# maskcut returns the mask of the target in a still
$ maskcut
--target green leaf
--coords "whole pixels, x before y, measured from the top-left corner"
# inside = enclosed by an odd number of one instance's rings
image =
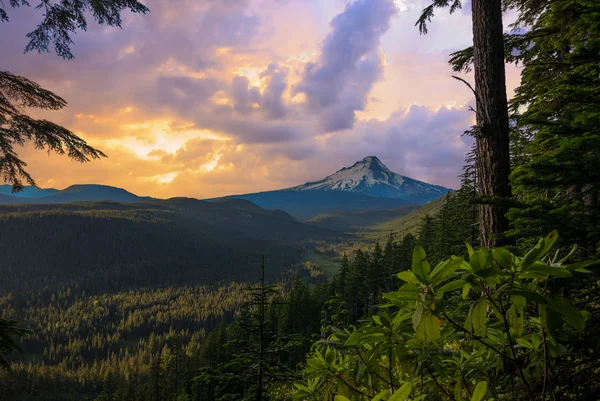
[[[420,282],[412,271],[403,271],[399,273],[398,272],[397,277],[400,279],[408,283],[415,284],[417,285],[421,283]]]
[[[554,298],[547,298],[547,308],[559,313],[564,319],[568,323],[579,331],[583,331],[585,327],[585,319],[581,312],[570,303],[566,298],[560,297]]]
[[[494,258],[498,263],[501,267],[507,270],[512,270],[513,256],[509,251],[504,248],[497,248],[493,250],[493,256]]]
[[[414,315],[413,313],[412,320],[413,326],[416,330],[419,326],[421,321],[422,315],[424,308],[422,304],[419,304],[415,310]]]
[[[416,286],[412,284],[408,283],[400,287],[400,288],[397,293],[396,293],[401,300],[408,301],[412,301],[416,300],[420,292],[420,289]]]
[[[568,271],[574,271],[582,273],[591,273],[591,271],[586,269],[588,267],[595,264],[599,263],[599,261],[595,260],[586,260],[588,261],[583,261],[571,264],[564,266]]]
[[[462,290],[462,294],[461,294],[463,299],[466,299],[471,288],[471,284],[470,283],[466,283],[463,287]]]
[[[513,296],[519,296],[525,298],[525,299],[538,304],[546,304],[547,302],[545,298],[541,295],[537,293],[528,291],[518,290],[513,289],[510,293],[512,297]]]
[[[439,340],[441,336],[440,331],[440,326],[438,321],[436,317],[428,313],[424,318],[425,330],[427,336],[431,341],[435,341]]]
[[[487,381],[482,381],[484,382],[479,382],[476,387],[471,398],[471,401],[481,401],[486,394],[487,392]]]
[[[539,334],[535,332],[531,334],[531,342],[534,348],[537,350],[541,344],[542,340]]]
[[[455,272],[465,260],[462,258],[453,257],[450,259],[440,263],[434,270],[429,277],[436,283],[440,283]]]
[[[410,395],[412,391],[412,382],[405,382],[399,389],[395,391],[388,401],[405,401]]]
[[[328,348],[325,355],[325,361],[327,364],[328,365],[332,365],[335,360],[336,355],[336,351],[334,349],[330,348]]]
[[[526,254],[522,262],[523,269],[526,270],[537,261],[541,260],[548,252],[558,238],[558,235],[557,231],[553,231],[545,238],[540,238],[537,245]]]
[[[519,338],[515,340],[518,344],[526,348],[533,350],[535,349],[532,343],[527,340],[523,338]]]
[[[387,312],[383,312],[379,314],[379,316],[383,326],[389,329],[390,327],[391,329],[391,321],[390,317]]]
[[[474,271],[482,270],[488,268],[491,262],[488,251],[485,249],[477,249],[470,258],[470,263],[473,270]]]
[[[572,273],[566,269],[550,266],[540,262],[539,263],[535,263],[521,273],[518,277],[525,278],[537,278],[545,276],[552,276],[562,278],[572,277]]]
[[[381,400],[388,394],[389,390],[383,390],[374,397],[371,401],[379,401]]]
[[[471,245],[467,243],[466,245],[468,252],[469,257],[472,257],[474,253],[474,251]]]
[[[508,311],[508,316],[507,316],[510,328],[516,337],[520,337],[523,333],[524,319],[524,313],[523,308],[513,305],[512,304]]]
[[[418,280],[424,284],[428,284],[428,280],[424,269],[423,264],[426,258],[426,254],[423,248],[419,246],[416,246],[413,252],[411,269],[414,274],[418,279]]]
[[[337,395],[334,397],[334,401],[351,401],[348,398],[342,395]]]
[[[445,292],[449,292],[453,291],[462,287],[466,284],[466,281],[462,280],[456,280],[446,284],[440,288],[436,291],[436,294],[442,294]]]
[[[486,332],[486,326],[487,302],[484,300],[479,300],[473,307],[470,314],[472,327],[475,335],[481,337],[485,336]]]
[[[345,344],[345,345],[349,346],[353,346],[357,344],[360,340],[362,336],[362,333],[358,332],[353,332],[346,341]]]

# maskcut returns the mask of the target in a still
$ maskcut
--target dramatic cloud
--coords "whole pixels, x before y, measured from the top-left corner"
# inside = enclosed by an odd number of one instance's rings
[[[466,106],[473,103],[468,90],[452,79],[447,54],[470,44],[470,16],[461,12],[450,16],[440,10],[427,36],[420,36],[414,24],[424,2],[392,0],[317,1],[229,0],[183,1],[148,0],[149,15],[124,14],[123,30],[90,24],[88,31],[75,34],[74,61],[65,61],[52,54],[22,54],[27,41],[25,36],[40,20],[40,11],[33,8],[11,10],[11,22],[0,24],[0,51],[3,55],[2,68],[32,79],[68,100],[70,106],[59,112],[33,112],[38,116],[64,125],[109,155],[107,159],[81,164],[25,146],[21,152],[32,174],[42,186],[61,188],[78,183],[97,183],[124,187],[136,193],[160,197],[182,196],[207,197],[282,188],[318,179],[369,155],[377,155],[396,172],[436,184],[456,187],[463,160],[471,142],[460,134],[472,124],[473,116]],[[508,76],[511,90],[518,82],[519,70],[510,68]]]
[[[324,129],[328,132],[351,128],[356,120],[355,111],[364,109],[372,86],[382,76],[384,60],[379,50],[381,36],[390,28],[391,18],[397,13],[397,8],[393,0],[357,0],[347,6],[344,12],[336,16],[330,23],[332,30],[325,38],[320,56],[316,63],[307,63],[302,81],[295,88],[295,93],[306,93],[309,110],[314,113],[319,113]]]

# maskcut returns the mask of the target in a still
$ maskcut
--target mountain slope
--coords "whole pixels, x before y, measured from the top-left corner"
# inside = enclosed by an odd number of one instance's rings
[[[422,198],[431,197],[435,199],[448,191],[448,189],[440,186],[430,184],[399,175],[389,170],[376,156],[369,156],[349,167],[345,167],[333,174],[319,181],[306,183],[302,185],[290,188],[289,191],[311,191],[315,190],[328,191],[340,191],[360,193],[372,196],[392,198],[407,198],[411,197]]]
[[[376,225],[388,222],[407,215],[423,206],[418,205],[413,205],[390,210],[374,210],[352,211],[337,211],[317,216],[309,220],[308,223],[316,226],[344,232],[359,231],[370,228]]]
[[[390,210],[399,208],[404,206],[424,204],[447,193],[449,189],[405,177],[390,171],[377,157],[369,156],[349,167],[343,168],[335,173],[319,181],[309,182],[305,184],[286,189],[264,192],[230,196],[229,198],[247,199],[263,208],[284,210],[300,220],[308,220],[319,215],[334,212],[348,212],[370,210]]]
[[[22,198],[34,198],[46,196],[54,194],[60,191],[59,190],[51,188],[44,189],[40,188],[40,189],[30,186],[26,186],[19,192],[15,194],[12,194],[12,185],[5,184],[0,186],[0,195],[7,195],[16,196]]]
[[[88,184],[84,185],[73,185],[63,190],[56,190],[52,189],[46,190],[38,190],[27,186],[23,191],[16,194],[5,193],[7,186],[3,186],[3,191],[0,191],[0,204],[53,204],[80,201],[111,201],[127,203],[150,200],[153,198],[147,197],[141,197],[129,192],[124,189],[103,185]]]
[[[268,272],[272,278],[301,261],[304,253],[304,240],[326,237],[326,231],[299,222],[285,212],[264,210],[245,200],[229,200],[209,202],[183,198],[138,203],[90,202],[44,205],[40,204],[0,206],[0,241],[3,245],[2,263],[0,267],[0,292],[38,290],[47,285],[52,288],[77,285],[87,291],[108,291],[132,288],[166,286],[174,284],[216,283],[222,280],[244,281],[256,278],[258,262],[263,254],[267,257]]]

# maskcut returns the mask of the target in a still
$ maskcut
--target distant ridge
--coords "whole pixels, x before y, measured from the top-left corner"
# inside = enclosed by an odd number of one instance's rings
[[[138,196],[121,188],[103,185],[89,184],[80,184],[78,185],[73,185],[63,190],[49,189],[43,189],[39,190],[32,187],[25,187],[24,190],[15,194],[10,194],[11,187],[8,185],[3,185],[0,194],[0,204],[52,204],[82,201],[111,201],[125,203],[144,202],[155,198]]]

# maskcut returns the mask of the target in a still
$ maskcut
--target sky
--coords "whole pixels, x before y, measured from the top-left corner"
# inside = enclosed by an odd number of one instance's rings
[[[472,142],[461,134],[474,122],[472,94],[465,85],[451,78],[453,73],[447,62],[449,53],[471,45],[472,39],[469,3],[450,16],[446,10],[437,11],[426,35],[420,35],[415,21],[428,0],[145,0],[151,12],[145,15],[125,13],[122,29],[89,24],[88,30],[74,35],[73,60],[64,60],[53,53],[23,53],[29,32],[39,23],[43,11],[28,7],[10,11],[10,22],[0,24],[1,69],[30,78],[69,102],[64,110],[32,114],[65,126],[108,155],[106,159],[83,164],[27,146],[18,150],[39,186],[62,189],[74,184],[104,184],[124,188],[137,194],[165,198],[177,196],[204,198],[285,188],[322,178],[369,155],[375,155],[394,172],[431,183],[457,189],[464,157]],[[507,70],[507,92],[510,97],[519,81],[519,69],[509,66]],[[471,74],[462,76],[472,83]]]

